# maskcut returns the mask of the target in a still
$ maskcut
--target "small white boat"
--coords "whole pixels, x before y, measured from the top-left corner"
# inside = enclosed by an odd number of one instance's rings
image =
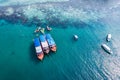
[[[41,29],[41,27],[38,27],[34,32],[36,33],[40,31]]]
[[[111,40],[112,36],[111,34],[108,34],[106,38],[107,41],[109,42]]]
[[[48,26],[45,28],[49,31],[53,30],[52,29],[52,28]]]
[[[111,49],[110,50],[110,46],[109,48],[106,44],[102,44],[101,47],[110,54],[112,54],[113,53]]]
[[[73,36],[76,41],[78,38],[78,37],[79,36],[75,35]]]

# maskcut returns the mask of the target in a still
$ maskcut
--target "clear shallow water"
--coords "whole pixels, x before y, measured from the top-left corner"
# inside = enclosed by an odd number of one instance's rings
[[[37,60],[34,48],[33,41],[33,40],[36,36],[33,32],[35,31],[36,25],[28,20],[26,23],[20,22],[15,23],[14,20],[16,18],[11,18],[12,16],[8,17],[7,15],[8,19],[5,18],[0,16],[1,21],[0,22],[0,68],[0,80],[33,80],[37,79],[44,80],[51,80],[55,79],[60,80],[102,80],[100,79],[107,80],[119,80],[120,78],[120,61],[119,63],[120,57],[120,53],[119,55],[120,50],[119,43],[120,39],[119,35],[120,31],[119,22],[120,17],[119,12],[119,5],[115,6],[115,2],[114,4],[110,3],[112,1],[109,1],[109,4],[107,3],[106,9],[101,9],[101,12],[97,11],[92,12],[91,8],[90,10],[90,14],[89,15],[89,11],[80,10],[74,6],[72,4],[72,7],[66,8],[65,11],[58,7],[59,8],[53,8],[57,6],[56,5],[52,5],[51,9],[54,14],[50,14],[54,17],[50,18],[51,20],[52,18],[52,24],[49,25],[54,29],[49,33],[52,35],[56,42],[57,46],[57,52],[55,53],[50,53],[50,55],[49,56],[45,56],[44,60],[41,62]],[[40,18],[42,26],[46,26],[45,24],[51,23],[51,22],[47,21],[45,17],[47,13],[45,12],[42,14],[38,12],[39,13],[35,14],[27,14],[27,17],[32,16],[38,15]],[[101,50],[101,43],[105,43],[109,45],[112,49],[114,53],[111,55],[107,54],[102,48]],[[111,33],[113,38],[111,42],[110,43],[106,43],[105,38],[108,33]],[[79,40],[74,42],[73,38],[73,34],[77,34],[79,36]],[[112,4],[114,6],[110,6],[111,9],[107,10],[107,7]],[[74,12],[70,14],[69,12],[73,11],[75,8]],[[58,16],[59,12],[63,13]],[[29,11],[37,11],[33,9]],[[23,5],[22,9],[26,8]],[[9,19],[13,19],[14,21],[8,20]],[[103,16],[98,16],[100,14]],[[57,4],[60,6],[61,2],[60,4]],[[19,8],[17,9],[21,9],[21,7]],[[67,12],[66,10],[67,8],[68,10]],[[42,15],[44,17],[40,17]],[[31,19],[30,17],[30,21],[32,21]],[[75,1],[70,0],[73,2]],[[6,21],[2,20],[5,19]],[[95,3],[90,3],[93,4]],[[10,12],[12,15],[11,11]]]
[[[116,51],[114,54],[110,55],[106,53],[102,50],[100,46],[102,42],[105,42],[105,36],[108,32],[107,31],[107,27],[98,23],[94,23],[93,22],[91,26],[80,27],[78,28],[74,26],[69,26],[66,28],[61,28],[53,27],[53,31],[50,32],[54,39],[55,39],[57,46],[57,52],[55,53],[50,53],[50,55],[49,56],[45,56],[44,60],[41,62],[37,60],[34,49],[33,41],[31,41],[35,38],[35,34],[33,34],[33,32],[36,27],[34,26],[24,26],[20,24],[16,24],[6,23],[3,25],[1,25],[0,30],[1,30],[0,35],[0,60],[1,70],[0,75],[1,73],[0,79],[2,80],[15,79],[19,80],[23,79],[32,80],[40,78],[40,79],[45,80],[49,80],[56,79],[61,80],[61,79],[65,80],[65,79],[69,80],[73,79],[74,80],[78,79],[82,80],[105,79],[119,79],[119,71],[117,71],[116,73],[117,68],[119,70],[119,64],[118,65],[116,61],[119,63],[119,53],[118,55]],[[73,34],[77,34],[79,36],[79,40],[74,42],[73,38]],[[114,70],[115,74],[112,72]],[[111,45],[114,43],[110,43]],[[110,47],[114,48],[113,46]],[[114,42],[114,41],[115,40],[111,41]]]

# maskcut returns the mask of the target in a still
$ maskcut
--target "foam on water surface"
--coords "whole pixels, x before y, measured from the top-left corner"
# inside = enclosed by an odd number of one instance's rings
[[[38,3],[51,2],[65,2],[70,0],[33,0],[35,1],[31,0],[6,0],[8,1],[4,0],[1,0],[0,2],[0,6],[4,6],[15,5],[24,5],[29,4]]]
[[[68,0],[33,0],[35,1],[31,0],[0,0],[0,6],[6,6],[13,5],[17,5],[30,4],[37,3],[50,2],[61,2],[70,1]]]

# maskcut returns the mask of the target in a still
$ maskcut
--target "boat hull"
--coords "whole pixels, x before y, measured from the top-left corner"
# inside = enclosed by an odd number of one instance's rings
[[[39,40],[40,38],[42,48],[44,53],[48,54],[50,50],[49,47],[49,46],[46,39],[44,35],[40,35]]]
[[[46,28],[49,32],[50,30],[51,32],[52,28],[47,26]]]
[[[51,51],[56,52],[56,48],[57,50],[55,42],[50,34],[46,34],[46,39],[48,44]]]
[[[109,43],[112,37],[111,34],[108,34],[106,38],[106,39]]]
[[[107,53],[112,54],[113,52],[112,51],[106,44],[102,44],[101,46]]]
[[[72,36],[74,37],[74,40],[78,40],[78,36],[76,35]]]
[[[53,46],[50,46],[50,50],[54,52],[56,52],[56,48],[57,50],[56,45]]]
[[[44,56],[44,53],[42,51],[41,53],[37,53],[37,56],[39,60],[43,60]]]
[[[42,60],[44,58],[44,54],[40,43],[39,38],[35,38],[34,40],[34,44],[37,56],[39,60]]]

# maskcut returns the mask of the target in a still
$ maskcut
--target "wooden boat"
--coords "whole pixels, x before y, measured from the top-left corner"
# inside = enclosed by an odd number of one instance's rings
[[[37,55],[38,59],[42,60],[44,58],[44,54],[42,50],[41,44],[40,43],[39,38],[35,38],[34,40],[34,44]]]
[[[48,26],[45,28],[49,31],[53,30],[52,29],[52,28]]]
[[[44,53],[48,54],[50,50],[47,42],[44,35],[40,35],[39,39],[40,38],[41,45]]]
[[[37,29],[33,32],[36,33],[40,31]]]
[[[55,42],[50,34],[46,34],[46,39],[49,45],[51,51],[55,52],[56,50],[56,46]]]

